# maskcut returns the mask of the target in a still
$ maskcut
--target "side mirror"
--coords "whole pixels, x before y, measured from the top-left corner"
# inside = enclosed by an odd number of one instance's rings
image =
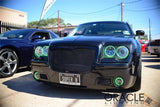
[[[36,36],[32,36],[31,40],[33,41],[38,39],[42,39],[42,36],[40,35],[34,35]]]
[[[145,32],[142,30],[137,30],[136,32],[136,36],[144,36]]]

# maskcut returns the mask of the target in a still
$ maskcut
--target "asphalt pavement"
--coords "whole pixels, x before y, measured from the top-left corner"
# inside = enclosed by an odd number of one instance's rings
[[[14,76],[6,78],[0,78],[0,107],[109,107],[107,106],[120,107],[124,106],[126,107],[130,106],[147,107],[160,107],[160,58],[158,58],[154,55],[150,55],[147,53],[143,53],[142,58],[142,86],[140,91],[136,92],[123,91],[121,92],[106,91],[82,89],[69,88],[63,87],[59,87],[51,85],[48,85],[34,80],[30,71],[26,71],[26,69],[20,69]]]

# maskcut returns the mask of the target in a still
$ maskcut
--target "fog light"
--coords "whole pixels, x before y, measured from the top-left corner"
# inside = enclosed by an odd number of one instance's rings
[[[114,80],[114,85],[118,87],[122,86],[124,83],[124,79],[121,77],[116,77]]]
[[[39,80],[40,78],[39,73],[37,71],[33,73],[35,74],[33,75],[36,80]]]

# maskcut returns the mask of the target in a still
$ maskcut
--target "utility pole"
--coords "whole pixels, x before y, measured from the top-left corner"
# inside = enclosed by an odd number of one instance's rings
[[[0,35],[1,33],[1,20],[0,22]]]
[[[151,41],[151,26],[150,17],[149,20],[149,44]]]
[[[123,8],[124,4],[125,3],[121,2],[121,21],[123,21]]]
[[[59,32],[59,9],[58,11],[58,34]]]

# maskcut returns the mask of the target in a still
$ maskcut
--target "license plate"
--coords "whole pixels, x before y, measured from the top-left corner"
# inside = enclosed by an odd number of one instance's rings
[[[74,85],[80,85],[80,74],[64,73],[59,73],[59,80],[60,84]]]

